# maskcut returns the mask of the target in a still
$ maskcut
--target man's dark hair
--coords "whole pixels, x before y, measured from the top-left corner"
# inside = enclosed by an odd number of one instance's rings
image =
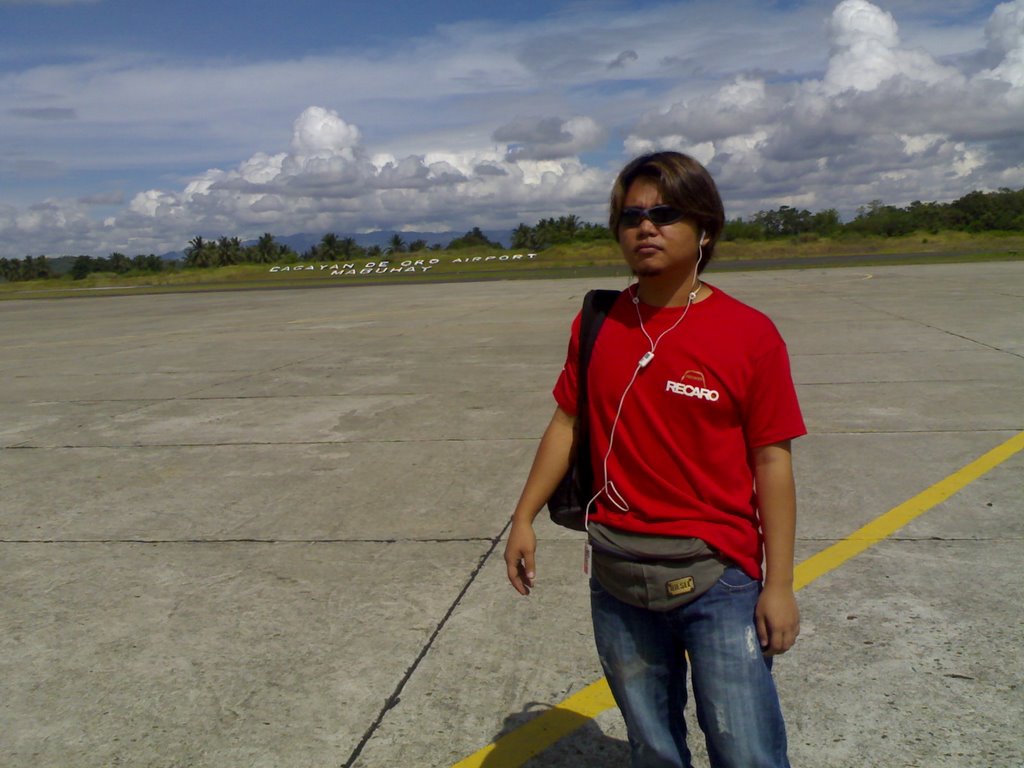
[[[724,207],[715,183],[708,171],[694,158],[678,152],[665,151],[647,154],[637,157],[625,166],[619,174],[612,189],[609,220],[609,228],[614,237],[618,237],[621,214],[627,192],[632,183],[640,177],[649,178],[656,184],[664,204],[675,206],[686,212],[686,216],[705,232],[709,243],[703,247],[703,257],[697,270],[701,273],[713,257],[715,245],[724,228],[725,222]]]

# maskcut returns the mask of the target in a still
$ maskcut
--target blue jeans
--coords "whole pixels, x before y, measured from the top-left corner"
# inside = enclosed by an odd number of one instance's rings
[[[690,663],[697,719],[703,731],[712,768],[789,768],[784,724],[771,670],[771,659],[762,655],[753,616],[762,585],[737,568],[729,567],[714,587],[692,602],[671,611],[659,613],[625,604],[610,595],[591,577],[591,602],[596,644],[604,672],[627,727],[633,768],[691,768],[691,755],[686,744],[686,727],[683,712],[687,699],[687,656]]]

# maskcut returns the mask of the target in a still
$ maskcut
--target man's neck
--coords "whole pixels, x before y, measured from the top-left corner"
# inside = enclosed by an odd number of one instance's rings
[[[695,302],[699,302],[710,295],[710,289],[702,283],[692,274],[685,280],[681,282],[677,280],[668,281],[653,277],[638,277],[637,297],[645,304],[656,307],[667,308],[685,306],[689,301],[690,292],[696,290]]]

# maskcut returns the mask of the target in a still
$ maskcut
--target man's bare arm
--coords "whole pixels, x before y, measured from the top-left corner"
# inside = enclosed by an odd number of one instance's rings
[[[575,417],[557,407],[538,447],[531,469],[512,517],[512,524],[504,553],[509,581],[516,590],[526,596],[533,586],[536,573],[535,562],[536,538],[533,529],[533,521],[556,488],[569,467],[573,443]]]
[[[796,497],[789,440],[755,448],[753,452],[756,488],[765,548],[765,574],[764,589],[758,603],[756,617],[759,639],[765,655],[783,654],[793,645],[799,632],[799,613],[793,587],[795,533],[796,519]]]

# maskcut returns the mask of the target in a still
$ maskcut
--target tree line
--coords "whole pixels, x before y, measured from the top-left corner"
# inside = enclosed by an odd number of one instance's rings
[[[512,248],[517,249],[541,250],[556,245],[577,242],[587,242],[610,239],[611,235],[606,226],[585,222],[573,214],[556,218],[542,219],[532,228],[521,222],[513,232],[511,240]]]
[[[175,270],[177,265],[173,262],[165,260],[155,254],[141,255],[130,258],[123,253],[113,252],[107,257],[94,257],[83,255],[74,258],[71,264],[70,270],[58,268],[58,263],[65,261],[70,257],[60,257],[51,260],[44,255],[35,257],[27,256],[23,259],[14,259],[0,258],[0,278],[9,282],[33,280],[59,277],[68,270],[73,279],[82,279],[92,272],[111,273],[121,275],[131,273],[154,273]]]
[[[300,254],[286,244],[278,242],[272,233],[265,233],[253,244],[246,246],[236,237],[222,237],[216,240],[206,240],[200,236],[193,238],[184,252],[184,266],[198,268],[228,266],[238,264],[267,264],[302,261],[323,262],[380,259],[398,254],[442,250],[441,244],[430,245],[421,238],[408,242],[398,233],[392,234],[386,246],[376,245],[362,246],[352,237],[339,237],[336,233],[328,232],[322,236],[321,240]],[[500,249],[502,244],[490,240],[477,226],[463,235],[449,242],[445,249],[452,250],[475,246],[488,246]]]
[[[727,221],[722,237],[724,241],[788,238],[810,235],[823,237],[864,236],[896,237],[918,232],[937,233],[944,230],[978,233],[988,231],[1024,232],[1024,190],[1002,189],[995,192],[972,192],[950,203],[915,201],[901,208],[875,200],[860,208],[852,220],[844,224],[835,208],[817,212],[786,206]],[[320,241],[301,253],[276,240],[272,233],[265,233],[254,243],[245,246],[237,236],[206,240],[198,235],[188,242],[182,267],[197,268],[304,261],[326,262],[384,258],[398,254],[443,250],[440,244],[429,245],[421,238],[407,243],[399,233],[392,235],[386,246],[362,246],[351,237],[342,237],[330,232],[323,235]],[[520,222],[511,235],[511,248],[537,251],[561,244],[599,241],[612,238],[607,226],[586,222],[574,215],[542,219],[532,227]],[[178,269],[178,264],[151,254],[131,257],[115,252],[106,257],[77,256],[69,270],[73,279],[82,279],[94,272],[145,274]],[[43,255],[19,260],[0,258],[0,279],[11,281],[42,279],[59,276],[52,261]],[[449,242],[444,250],[457,250],[472,247],[503,248],[502,244],[491,240],[476,227]]]
[[[36,257],[28,256],[24,259],[14,259],[0,258],[0,278],[11,282],[25,280],[45,279],[55,275],[52,262],[44,255]]]
[[[844,224],[835,208],[815,213],[786,206],[770,211],[761,211],[746,220],[739,218],[728,221],[723,236],[727,240],[751,239],[758,240],[814,234],[826,237],[853,235],[892,237],[903,236],[918,232],[962,231],[972,233],[991,231],[1024,231],[1024,188],[1017,190],[1005,188],[990,193],[975,191],[949,203],[915,201],[904,207],[897,207],[875,200],[859,208],[856,217]]]

